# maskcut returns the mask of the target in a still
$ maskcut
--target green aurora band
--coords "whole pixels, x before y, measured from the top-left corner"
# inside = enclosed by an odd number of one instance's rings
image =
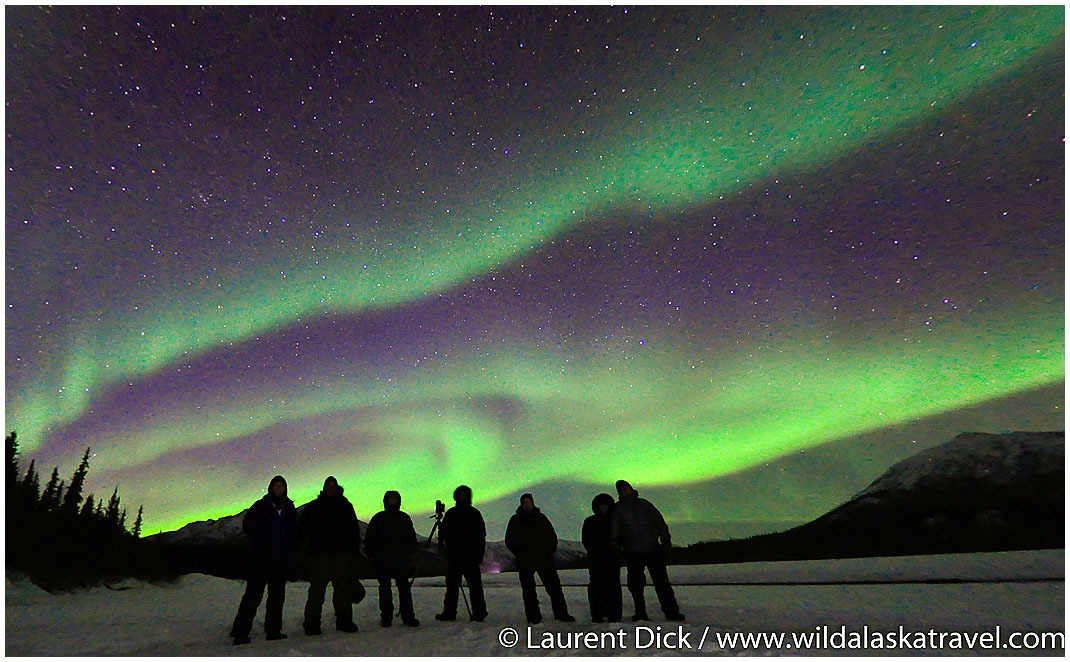
[[[73,331],[62,376],[46,375],[9,410],[10,419],[19,421],[28,450],[33,448],[46,430],[77,418],[88,408],[92,391],[135,379],[210,348],[244,341],[273,328],[328,311],[354,311],[393,306],[449,289],[525,255],[599,210],[640,205],[662,215],[725,197],[754,181],[790,170],[813,167],[928,117],[975,90],[1032,65],[1030,57],[1063,43],[1063,10],[1055,6],[1031,8],[903,8],[882,21],[867,7],[841,11],[838,25],[818,11],[792,31],[770,26],[746,42],[768,46],[739,63],[708,62],[701,40],[692,46],[690,64],[651,73],[649,80],[665,80],[652,102],[636,99],[632,113],[615,105],[605,110],[605,120],[564,153],[542,154],[538,145],[529,145],[532,164],[555,163],[554,169],[503,174],[502,181],[477,204],[458,203],[452,216],[425,218],[423,231],[401,231],[387,251],[360,246],[333,256],[328,270],[317,256],[258,267],[241,286],[170,296],[128,302],[136,314],[116,315],[111,333]],[[910,52],[892,52],[890,42],[911,43]],[[242,246],[246,257],[258,247]],[[515,181],[531,183],[516,191]]]
[[[951,411],[1056,382],[1065,378],[1061,318],[1031,315],[1023,308],[1000,325],[988,319],[981,330],[951,320],[916,333],[926,338],[885,336],[849,347],[840,342],[817,347],[810,337],[786,338],[758,353],[742,351],[703,365],[677,346],[652,342],[633,357],[608,364],[576,365],[563,375],[555,356],[501,350],[477,362],[426,371],[393,385],[387,393],[342,389],[334,400],[325,399],[326,387],[288,403],[285,415],[272,416],[261,403],[243,402],[203,412],[194,420],[184,411],[157,426],[114,439],[132,464],[169,466],[165,454],[203,441],[203,429],[215,429],[218,439],[248,436],[277,426],[292,431],[324,424],[337,428],[326,436],[342,439],[353,434],[345,412],[359,411],[359,433],[392,450],[379,454],[376,444],[340,455],[308,452],[307,460],[285,467],[297,502],[314,498],[324,475],[359,476],[360,489],[351,496],[361,513],[373,512],[384,490],[401,488],[408,503],[428,505],[461,482],[475,483],[483,501],[509,495],[519,487],[557,479],[607,484],[624,475],[645,486],[682,485],[729,474],[785,454],[838,439]],[[247,495],[235,495],[230,480],[219,486],[200,484],[199,491],[213,507],[183,506],[159,525],[164,531],[197,519],[229,515],[246,507]],[[520,403],[518,414],[506,423],[477,403],[505,397]],[[161,500],[189,467],[178,466],[171,477],[157,479]]]
[[[167,370],[203,352],[256,341],[259,335],[326,313],[380,310],[421,300],[519,262],[591,217],[640,208],[659,218],[715,202],[780,173],[811,170],[933,116],[974,91],[1024,71],[1063,46],[1063,11],[1061,7],[997,8],[845,9],[834,26],[819,11],[792,30],[764,26],[739,47],[755,54],[732,62],[704,59],[705,42],[695,42],[678,67],[646,72],[658,94],[622,94],[582,136],[565,145],[531,139],[516,150],[528,156],[473,199],[459,191],[447,216],[433,213],[381,242],[291,259],[263,257],[254,245],[230,249],[260,261],[244,281],[235,277],[227,287],[192,286],[186,294],[164,293],[125,304],[126,314],[95,309],[86,316],[114,315],[107,333],[73,330],[64,364],[8,398],[8,419],[17,422],[24,452],[32,452],[49,431],[76,420],[91,407],[93,394]],[[681,485],[726,475],[803,448],[1042,387],[1065,379],[1062,291],[1023,294],[1010,305],[986,312],[980,325],[949,317],[927,328],[889,326],[877,335],[816,340],[811,329],[789,329],[758,349],[741,347],[706,363],[700,342],[688,347],[669,334],[650,333],[641,348],[621,340],[620,360],[567,361],[565,350],[504,347],[426,368],[387,382],[346,380],[323,365],[307,376],[308,389],[280,391],[259,384],[239,393],[206,392],[197,407],[177,405],[107,438],[116,452],[100,481],[130,480],[151,470],[155,478],[128,498],[170,505],[152,515],[151,530],[169,530],[193,520],[232,514],[247,506],[253,495],[234,487],[237,480],[199,483],[197,500],[178,501],[167,493],[189,468],[160,462],[171,453],[309,425],[328,438],[345,436],[347,415],[360,410],[362,435],[394,447],[388,455],[362,449],[355,503],[365,520],[386,489],[401,488],[408,504],[431,504],[461,482],[477,482],[482,501],[508,495],[519,486],[554,480],[606,483],[625,475],[642,485]],[[325,475],[336,471],[341,452],[312,456],[285,471],[296,502],[314,498]],[[505,398],[522,403],[512,420],[482,409],[478,402]],[[887,42],[910,44],[908,52],[890,52]]]

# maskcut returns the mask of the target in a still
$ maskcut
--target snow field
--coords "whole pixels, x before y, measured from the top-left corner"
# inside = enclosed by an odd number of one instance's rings
[[[435,622],[443,596],[442,578],[420,578],[414,586],[414,601],[420,628],[378,626],[378,585],[365,579],[368,597],[354,609],[360,633],[348,634],[334,631],[330,589],[324,609],[324,635],[307,638],[300,627],[308,583],[289,583],[284,611],[285,641],[267,642],[263,634],[263,604],[254,623],[252,644],[233,647],[227,635],[245,583],[202,575],[187,575],[171,586],[132,582],[67,594],[48,595],[28,582],[8,577],[5,593],[5,651],[6,655],[181,656],[394,656],[600,655],[885,654],[1050,654],[1062,652],[971,649],[841,650],[832,647],[807,650],[750,650],[719,647],[717,634],[836,631],[892,631],[902,626],[909,631],[981,632],[1000,628],[1004,637],[1011,632],[1064,632],[1064,550],[1030,552],[670,567],[670,574],[687,621],[681,625],[664,621],[651,586],[646,594],[653,622],[592,625],[588,619],[585,570],[562,571],[565,595],[576,624],[553,623],[545,595],[540,594],[546,622],[527,630],[516,573],[483,575],[490,615],[486,623],[469,623],[462,602],[457,623]],[[548,632],[557,641],[598,640],[604,643],[623,628],[627,649],[574,646],[568,650],[538,648]],[[507,627],[517,632],[517,643],[509,648],[499,640]],[[625,615],[630,614],[631,601],[625,589]],[[660,636],[661,644],[635,648]],[[705,633],[702,650],[695,649]]]

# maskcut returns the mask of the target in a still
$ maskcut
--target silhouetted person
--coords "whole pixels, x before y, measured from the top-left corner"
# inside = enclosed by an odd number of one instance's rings
[[[537,573],[550,600],[555,619],[565,622],[574,622],[575,618],[569,615],[553,557],[558,545],[558,538],[551,522],[534,503],[532,494],[521,495],[521,504],[509,521],[505,537],[505,545],[514,554],[522,592],[527,621],[534,624],[541,623],[542,617],[536,592],[535,575]]]
[[[408,514],[400,510],[402,496],[396,491],[387,491],[383,497],[384,510],[374,515],[368,525],[365,538],[365,550],[374,563],[379,585],[379,600],[381,624],[384,628],[392,625],[394,610],[392,598],[391,579],[397,585],[401,619],[405,625],[418,626],[420,622],[415,618],[409,577],[413,574],[412,557],[418,546],[413,522]]]
[[[344,495],[344,491],[333,476],[328,476],[318,497],[306,506],[301,516],[299,530],[302,539],[307,537],[309,544],[309,588],[304,613],[304,630],[306,635],[321,635],[321,616],[328,583],[333,587],[332,600],[335,614],[336,630],[356,633],[358,629],[353,620],[351,585],[356,578],[360,547],[360,530],[353,506]]]
[[[632,621],[648,620],[644,593],[645,581],[644,568],[648,569],[663,612],[668,620],[683,621],[685,616],[680,611],[667,575],[666,554],[671,547],[669,530],[662,515],[652,503],[641,498],[627,481],[619,480],[616,484],[619,499],[612,513],[612,540],[623,550],[627,565],[627,583],[636,609]]]
[[[462,577],[467,581],[471,598],[472,620],[481,622],[486,618],[487,612],[480,570],[486,544],[486,532],[485,523],[480,512],[472,506],[472,489],[462,484],[455,490],[453,495],[456,505],[446,512],[441,523],[439,537],[445,548],[447,567],[445,578],[446,587],[442,613],[436,615],[436,619],[442,621],[455,621],[457,613],[457,605]]]
[[[251,506],[243,520],[243,530],[251,539],[252,555],[245,592],[241,600],[230,634],[235,645],[249,643],[253,620],[263,597],[265,586],[268,593],[265,620],[265,630],[268,640],[286,639],[286,635],[281,632],[286,579],[294,558],[298,537],[297,517],[293,501],[287,497],[287,484],[283,476],[276,476],[270,480],[267,494]]]
[[[612,495],[603,493],[594,497],[591,508],[594,514],[585,519],[582,529],[582,541],[587,553],[589,576],[588,595],[592,620],[596,622],[619,622],[622,617],[622,592],[620,578],[620,564],[618,552],[612,540],[612,511],[615,505]]]

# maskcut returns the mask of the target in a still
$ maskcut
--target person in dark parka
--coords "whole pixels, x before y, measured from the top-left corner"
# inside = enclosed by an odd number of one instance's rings
[[[268,640],[286,639],[286,635],[282,633],[282,616],[287,575],[292,566],[297,547],[298,529],[296,510],[293,501],[288,498],[286,480],[281,476],[275,476],[270,481],[267,494],[252,505],[243,519],[242,530],[251,539],[252,555],[246,587],[230,632],[234,645],[249,644],[253,620],[263,597],[265,586],[268,592],[265,620],[265,630]]]
[[[550,599],[555,619],[565,622],[574,622],[575,618],[569,614],[553,557],[558,545],[558,538],[551,522],[534,503],[532,494],[521,495],[521,504],[509,521],[505,537],[505,545],[514,554],[522,592],[527,621],[534,624],[541,623],[542,619],[534,576],[537,572]]]
[[[337,630],[345,632],[358,632],[354,619],[350,586],[355,578],[360,549],[360,534],[359,525],[353,506],[344,495],[344,490],[333,476],[328,476],[318,497],[306,506],[299,523],[300,537],[309,542],[309,590],[304,612],[304,628],[306,635],[321,635],[321,616],[328,583],[333,587],[332,599]]]
[[[456,621],[458,599],[462,575],[467,583],[471,596],[472,621],[483,622],[487,616],[487,611],[480,569],[486,546],[486,526],[481,514],[472,504],[472,489],[462,484],[454,492],[455,505],[446,512],[441,522],[439,536],[445,550],[447,565],[445,579],[446,587],[442,613],[436,615],[436,619],[442,621]]]
[[[627,584],[633,599],[635,610],[632,621],[648,620],[644,592],[646,582],[644,569],[648,569],[663,612],[668,620],[683,621],[684,617],[680,610],[667,574],[666,555],[671,548],[671,541],[668,527],[662,515],[652,503],[640,497],[627,481],[618,480],[616,486],[619,497],[611,518],[611,537],[624,553],[627,565]]]
[[[612,495],[601,493],[592,499],[592,510],[594,514],[585,519],[582,529],[582,541],[586,551],[589,571],[588,595],[593,622],[619,622],[622,617],[622,592],[620,578],[620,560],[612,539],[612,511],[615,505]]]
[[[401,510],[401,494],[396,491],[387,491],[383,497],[384,510],[373,516],[367,527],[365,539],[365,550],[374,563],[379,585],[379,599],[381,626],[386,627],[392,624],[394,609],[392,598],[391,579],[397,584],[401,619],[406,626],[419,626],[419,621],[415,618],[409,577],[413,574],[412,557],[418,547],[414,525],[409,515]]]

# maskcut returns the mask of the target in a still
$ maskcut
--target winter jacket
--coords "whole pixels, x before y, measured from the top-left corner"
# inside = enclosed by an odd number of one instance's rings
[[[440,527],[440,538],[445,546],[445,554],[449,562],[465,565],[478,564],[482,562],[486,545],[486,532],[485,523],[479,510],[468,504],[459,504],[446,511]]]
[[[375,561],[380,570],[388,573],[402,571],[410,568],[412,555],[417,551],[418,545],[414,525],[409,515],[398,508],[387,508],[374,515],[368,525],[365,537],[365,549],[368,556]]]
[[[620,497],[612,512],[611,525],[611,540],[626,553],[636,553],[651,552],[671,547],[669,530],[662,515],[652,503],[638,496],[638,492],[634,492],[630,497]]]
[[[582,528],[582,541],[587,553],[588,563],[590,567],[601,565],[618,563],[617,551],[612,538],[612,519],[614,504],[612,497],[608,495],[598,495],[605,498],[606,502],[610,507],[608,512],[604,515],[599,512],[598,507],[600,499],[596,498],[592,503],[593,515],[589,516],[584,520]]]
[[[299,530],[301,539],[307,538],[309,542],[309,551],[314,554],[360,554],[360,533],[359,524],[353,506],[343,494],[343,489],[339,487],[336,496],[329,497],[322,493],[313,501],[306,506],[301,516]]]
[[[516,558],[518,566],[535,566],[552,565],[553,557],[558,545],[558,537],[552,524],[537,506],[527,513],[521,505],[509,520],[505,537],[505,544]]]
[[[253,503],[243,519],[242,529],[252,541],[253,560],[264,563],[288,563],[292,561],[296,551],[298,530],[296,509],[293,502],[285,495],[276,500],[270,493]]]

